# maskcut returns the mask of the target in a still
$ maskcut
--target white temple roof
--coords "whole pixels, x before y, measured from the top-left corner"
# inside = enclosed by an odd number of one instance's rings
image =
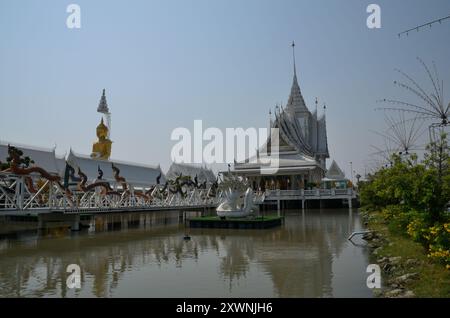
[[[206,179],[207,183],[213,183],[216,181],[216,177],[213,171],[207,168],[192,164],[177,163],[173,162],[170,167],[166,175],[166,179],[175,179],[180,173],[184,176],[190,176],[193,180],[197,175],[198,182],[202,184]]]
[[[340,180],[345,179],[345,175],[341,169],[338,165],[335,160],[333,160],[328,170],[327,169],[326,178],[329,179],[336,180]]]
[[[291,110],[294,112],[309,112],[308,108],[307,108],[303,97],[298,83],[297,78],[296,72],[294,69],[294,74],[293,81],[290,94],[287,105],[287,110]]]
[[[34,166],[38,166],[44,169],[50,173],[54,173],[60,175],[64,174],[65,162],[64,156],[59,157],[55,153],[55,149],[34,147],[33,146],[23,145],[15,143],[9,143],[10,145],[15,147],[23,151],[24,155],[30,157],[30,159],[34,161],[34,164],[31,164],[30,167]],[[8,143],[0,143],[0,161],[5,163],[8,156]]]
[[[115,182],[115,181],[112,169],[112,164],[113,164],[120,169],[120,176],[125,178],[128,183],[134,186],[141,187],[147,187],[156,184],[156,178],[161,174],[160,183],[164,183],[166,179],[160,167],[126,162],[113,160],[97,160],[85,155],[77,154],[71,150],[67,158],[67,162],[76,169],[78,167],[87,175],[89,180],[92,181],[96,179],[98,175],[98,166],[103,172],[103,179],[109,182]]]

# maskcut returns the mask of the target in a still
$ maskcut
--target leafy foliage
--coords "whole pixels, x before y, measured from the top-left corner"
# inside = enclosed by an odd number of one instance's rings
[[[394,154],[391,158],[391,166],[382,168],[369,177],[366,181],[360,183],[360,196],[362,205],[371,210],[381,210],[384,219],[391,231],[406,235],[423,244],[430,258],[440,261],[450,268],[450,237],[449,214],[446,207],[450,202],[450,152],[446,134],[441,134],[440,138],[427,146],[427,152],[422,162],[417,162],[417,158],[414,154],[402,157]]]

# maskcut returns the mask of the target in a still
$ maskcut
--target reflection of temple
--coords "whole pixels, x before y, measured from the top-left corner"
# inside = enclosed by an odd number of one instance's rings
[[[294,215],[280,228],[264,231],[253,231],[196,229],[191,231],[192,240],[186,243],[181,239],[184,229],[178,223],[178,213],[126,214],[96,216],[94,220],[95,239],[86,234],[70,239],[63,237],[50,240],[28,240],[0,251],[0,295],[21,296],[70,296],[74,293],[59,283],[66,276],[65,269],[68,264],[78,263],[83,270],[81,295],[103,297],[118,295],[117,291],[130,284],[127,278],[136,275],[149,285],[139,296],[161,297],[165,291],[154,288],[156,276],[163,275],[169,276],[173,273],[187,276],[177,276],[168,281],[157,281],[177,288],[168,291],[170,297],[205,296],[205,290],[197,290],[183,283],[190,280],[192,275],[198,275],[214,292],[212,296],[241,295],[251,296],[310,297],[325,297],[334,295],[333,287],[334,263],[348,243],[346,239],[355,225],[350,223],[347,211],[323,215],[316,213],[306,216]],[[258,290],[261,282],[268,288]],[[361,285],[365,290],[365,280],[361,278]],[[358,262],[354,254],[351,263]]]

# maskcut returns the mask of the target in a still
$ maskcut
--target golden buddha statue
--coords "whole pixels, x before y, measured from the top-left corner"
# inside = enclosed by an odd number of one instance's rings
[[[108,128],[104,123],[102,117],[101,122],[98,126],[97,125],[96,132],[98,139],[98,141],[93,144],[92,152],[91,157],[96,159],[107,160],[108,160],[111,154],[111,150],[112,142],[108,137]]]

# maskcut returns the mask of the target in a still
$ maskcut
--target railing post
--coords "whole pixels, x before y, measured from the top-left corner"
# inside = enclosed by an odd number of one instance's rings
[[[49,195],[48,193],[49,199],[49,209],[52,209],[53,205],[52,199],[53,201],[53,182],[50,182],[49,191]]]
[[[16,184],[16,194],[18,194],[18,195],[16,199],[16,204],[17,208],[21,210],[23,209],[24,195],[24,178],[22,175]]]

